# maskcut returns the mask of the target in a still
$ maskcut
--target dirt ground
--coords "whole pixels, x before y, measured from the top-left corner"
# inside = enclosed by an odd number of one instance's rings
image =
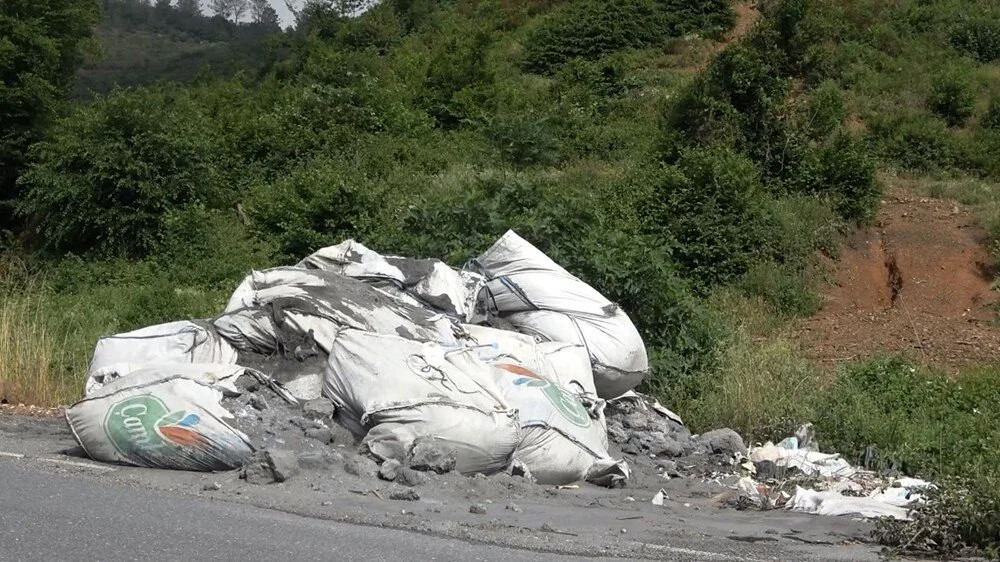
[[[906,354],[921,362],[955,372],[961,367],[996,361],[1000,356],[1000,331],[995,324],[998,295],[992,288],[994,266],[988,253],[986,232],[979,227],[969,209],[954,202],[919,196],[896,185],[890,185],[874,226],[856,231],[845,240],[839,260],[825,260],[830,285],[823,289],[823,308],[815,315],[800,322],[798,331],[808,356],[822,366],[831,368],[845,361],[882,352]]]

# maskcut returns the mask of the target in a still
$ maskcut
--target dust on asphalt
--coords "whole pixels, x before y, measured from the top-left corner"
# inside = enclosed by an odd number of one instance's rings
[[[731,486],[738,476],[730,453],[744,445],[735,432],[693,435],[683,426],[634,401],[611,406],[607,412],[612,454],[625,456],[634,471],[625,488],[608,489],[581,482],[575,486],[543,486],[513,474],[463,476],[449,469],[448,452],[426,447],[405,462],[381,466],[358,453],[358,444],[321,400],[297,406],[286,403],[266,387],[248,388],[228,406],[237,414],[237,426],[261,445],[253,463],[241,471],[206,473],[121,467],[111,472],[96,472],[83,467],[40,464],[40,470],[52,470],[79,477],[112,480],[120,484],[245,503],[316,518],[402,529],[486,543],[585,556],[620,556],[663,559],[689,558],[698,559],[875,559],[874,548],[866,544],[871,523],[845,518],[818,517],[779,510],[767,512],[740,512],[724,506],[733,499]],[[35,456],[85,457],[60,419],[0,415],[0,451],[27,454],[24,459],[4,458],[5,462],[30,463]],[[667,501],[661,506],[653,505],[650,500],[662,488]]]

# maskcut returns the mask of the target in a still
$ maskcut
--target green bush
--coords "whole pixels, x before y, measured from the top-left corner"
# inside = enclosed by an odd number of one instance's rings
[[[658,45],[669,37],[700,31],[716,36],[731,26],[734,18],[726,0],[714,0],[694,3],[681,0],[622,0],[614,2],[605,2],[598,0],[584,0],[570,3],[549,14],[540,26],[534,30],[525,43],[524,69],[541,74],[552,74],[563,64],[575,58],[594,60],[620,49],[645,47]]]
[[[877,522],[873,535],[882,544],[902,549],[907,553],[920,553],[953,558],[984,556],[989,559],[1000,557],[1000,481],[1000,475],[990,473],[979,475],[975,478],[949,478],[938,482],[939,487],[925,493],[925,503],[916,508],[910,521],[884,519]]]
[[[980,122],[980,127],[986,129],[994,131],[1000,131],[1000,95],[993,95],[990,99],[987,111],[983,116]]]
[[[531,112],[512,114],[504,114],[488,117],[483,124],[484,133],[499,153],[504,162],[521,167],[536,164],[553,164],[559,156],[560,145],[556,136],[552,134],[552,125],[549,119]]]
[[[931,93],[928,100],[928,104],[932,111],[942,118],[951,126],[959,126],[964,124],[973,113],[975,98],[973,87],[969,75],[958,72],[953,72],[938,76],[933,81]]]
[[[772,236],[775,224],[763,204],[763,188],[760,183],[758,171],[751,161],[725,148],[697,148],[683,151],[676,164],[666,169],[655,186],[660,203],[655,221],[675,238],[674,258],[681,269],[697,288],[704,290],[710,287],[734,281],[745,273],[755,263],[767,259],[772,255],[775,242]]]
[[[217,148],[210,137],[210,120],[186,94],[157,89],[120,90],[92,105],[82,107],[54,127],[47,140],[33,147],[31,167],[21,179],[27,193],[19,209],[37,225],[36,241],[47,249],[112,256],[143,256],[149,254],[163,237],[167,213],[196,203],[211,208],[231,207],[235,194],[222,182]]]
[[[1000,522],[997,486],[1000,481],[1000,413],[995,406],[1000,397],[1000,371],[992,369],[966,371],[955,377],[929,371],[901,358],[877,358],[848,366],[839,374],[834,384],[822,392],[814,408],[818,439],[828,448],[853,456],[865,449],[877,451],[874,468],[895,467],[906,473],[936,480],[943,486],[940,492],[931,494],[926,504],[918,508],[911,522],[882,522],[875,536],[884,543],[909,549],[928,550],[947,556],[999,552]]]
[[[901,358],[879,358],[848,366],[821,398],[817,408],[816,426],[822,441],[834,450],[857,454],[870,445],[877,445],[883,466],[896,465],[907,473],[931,477],[995,471],[1000,462],[1000,450],[994,445],[1000,437],[1000,413],[994,406],[1000,398],[1000,372],[994,370],[972,371],[953,377],[926,370]]]
[[[393,210],[393,200],[378,184],[365,177],[363,171],[352,169],[348,161],[336,159],[317,159],[304,165],[278,181],[254,186],[246,210],[251,224],[260,239],[273,241],[282,261],[294,262],[319,248],[338,243],[348,237],[363,237],[373,231],[381,218],[380,213]]]
[[[871,123],[870,134],[882,158],[912,170],[926,170],[945,169],[951,167],[954,161],[953,150],[948,129],[944,122],[930,114],[914,111],[901,111],[878,117]]]
[[[0,222],[9,224],[13,218],[13,204],[20,194],[17,182],[18,175],[27,163],[27,155],[30,145],[39,140],[50,119],[56,116],[72,85],[74,73],[83,61],[84,47],[91,35],[99,13],[98,3],[91,0],[5,0],[0,6],[0,68],[3,77],[0,81]]]
[[[568,60],[579,57],[594,60],[608,53],[624,48],[649,46],[667,37],[668,32],[666,17],[653,0],[627,0],[609,3],[598,0],[585,0],[570,3],[548,15],[541,26],[530,35],[525,45],[524,68],[529,71],[548,75]]]
[[[881,195],[881,187],[876,177],[875,162],[864,144],[850,135],[844,133],[838,135],[820,148],[821,177],[825,191],[832,196],[837,212],[843,217],[850,220],[863,221],[872,218],[877,210]]]
[[[805,127],[812,139],[821,139],[840,129],[846,116],[843,92],[835,81],[825,81],[816,88],[808,98],[805,119]]]
[[[987,63],[1000,59],[1000,22],[995,17],[983,16],[964,20],[953,27],[950,32],[950,38],[951,44],[964,53],[982,62]]]

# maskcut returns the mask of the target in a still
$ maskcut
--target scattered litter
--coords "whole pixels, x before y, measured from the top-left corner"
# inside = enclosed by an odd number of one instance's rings
[[[664,501],[669,498],[668,497],[665,490],[661,488],[654,496],[650,502],[654,505],[660,506],[664,505]]]

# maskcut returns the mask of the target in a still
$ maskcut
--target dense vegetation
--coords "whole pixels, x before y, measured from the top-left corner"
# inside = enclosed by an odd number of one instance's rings
[[[0,398],[64,401],[73,399],[97,335],[217,311],[246,269],[290,262],[320,246],[355,237],[378,251],[440,257],[459,265],[512,227],[626,309],[644,335],[654,366],[646,390],[660,393],[697,427],[732,426],[754,440],[781,436],[803,421],[815,421],[822,441],[851,456],[875,444],[884,463],[936,479],[979,475],[974,494],[953,494],[944,509],[965,522],[949,549],[995,546],[996,492],[998,457],[995,408],[1000,371],[991,366],[951,381],[904,360],[876,358],[825,376],[801,359],[783,319],[816,310],[815,256],[837,254],[838,233],[873,218],[881,194],[877,170],[960,176],[985,185],[1000,180],[999,16],[990,0],[897,1],[762,1],[763,18],[744,39],[721,45],[735,18],[729,2],[660,0],[594,1],[386,0],[356,19],[317,7],[304,13],[296,31],[274,36],[250,72],[112,91],[30,130],[41,140],[17,154],[17,211],[24,226],[7,238],[0,266],[0,354],[20,360],[0,366]],[[103,39],[160,25],[160,35],[224,42],[251,31],[219,21],[186,24],[105,19]]]

